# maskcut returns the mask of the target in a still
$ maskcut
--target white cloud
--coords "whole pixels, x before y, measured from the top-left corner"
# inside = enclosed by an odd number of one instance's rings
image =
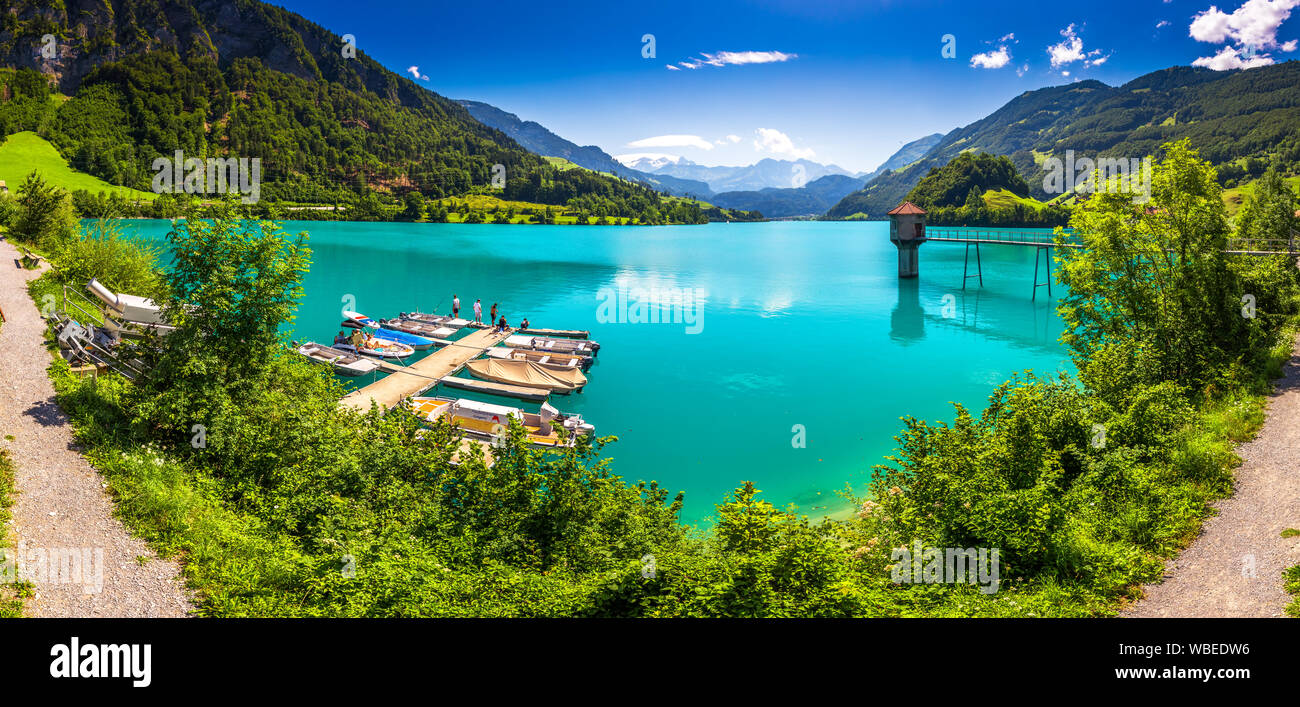
[[[1001,46],[995,50],[983,53],[976,54],[970,58],[970,66],[988,69],[996,69],[1001,68],[1009,63],[1011,57],[1006,46]]]
[[[814,150],[807,148],[796,148],[789,136],[776,129],[768,128],[760,128],[755,131],[759,137],[752,142],[757,151],[767,151],[778,155],[782,155],[797,159],[811,159],[815,154]]]
[[[1274,59],[1264,51],[1276,48],[1288,53],[1297,47],[1296,40],[1278,43],[1277,32],[1283,22],[1288,19],[1293,9],[1300,5],[1300,0],[1248,0],[1230,14],[1220,10],[1214,5],[1196,15],[1189,27],[1189,36],[1198,41],[1217,44],[1227,43],[1214,57],[1201,57],[1193,61],[1193,65],[1223,70],[1269,65],[1274,63]]]
[[[427,81],[429,80],[429,76],[420,73],[417,66],[412,65],[405,70],[412,75],[416,79]]]
[[[1270,57],[1263,55],[1244,58],[1236,48],[1224,46],[1214,57],[1200,57],[1192,62],[1192,66],[1205,67],[1217,71],[1251,68],[1268,65],[1274,63]]]
[[[1248,0],[1229,15],[1214,6],[1196,15],[1189,29],[1189,36],[1202,42],[1219,43],[1229,40],[1242,45],[1250,45],[1260,49],[1270,49],[1277,46],[1276,33],[1281,24],[1289,17],[1291,10],[1300,5],[1300,0]]]
[[[1060,42],[1047,48],[1051,67],[1055,69],[1073,62],[1085,59],[1082,40],[1077,36],[1073,23],[1059,33],[1065,38]]]
[[[713,149],[713,144],[698,135],[684,135],[674,134],[650,137],[626,143],[628,147],[640,148],[655,147],[694,147],[705,150]]]
[[[1000,43],[1004,43],[1010,41],[1016,41],[1014,33],[1008,33],[1002,37],[997,41]]]
[[[1017,77],[1023,77],[1029,70],[1029,65],[1030,64],[1026,63],[1016,70]]]
[[[726,140],[732,143],[739,143],[742,139],[739,135],[730,134],[726,136]]]
[[[686,61],[678,62],[678,65],[685,68],[696,69],[706,65],[718,67],[729,65],[739,65],[784,62],[797,58],[797,54],[774,51],[743,51],[737,52],[721,51],[716,53],[702,53],[700,58],[692,58]]]
[[[1170,22],[1166,20],[1162,20],[1156,25],[1156,29],[1160,29],[1167,26],[1170,26]]]
[[[669,64],[665,67],[669,70],[675,71],[679,71],[681,70],[679,67]]]

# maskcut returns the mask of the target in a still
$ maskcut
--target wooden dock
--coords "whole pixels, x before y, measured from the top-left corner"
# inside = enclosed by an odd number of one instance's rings
[[[408,397],[419,395],[438,384],[441,380],[460,370],[469,361],[479,356],[487,349],[503,341],[512,331],[501,332],[494,329],[481,329],[444,347],[409,366],[399,366],[386,362],[382,370],[391,373],[385,378],[353,391],[342,398],[339,403],[341,407],[362,411],[369,410],[372,400],[383,408],[391,409]]]

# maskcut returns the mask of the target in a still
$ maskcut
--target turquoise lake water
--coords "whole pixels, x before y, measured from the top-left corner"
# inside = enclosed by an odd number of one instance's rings
[[[885,222],[782,222],[669,227],[545,227],[439,224],[287,222],[286,231],[309,231],[314,260],[292,338],[328,342],[339,329],[346,303],[377,319],[416,309],[449,314],[452,293],[460,295],[463,317],[480,297],[485,312],[497,301],[512,327],[525,315],[537,327],[589,329],[602,346],[584,393],[551,398],[561,411],[581,413],[602,434],[620,438],[605,450],[626,481],[655,480],[672,492],[686,491],[684,521],[702,522],[741,481],[752,480],[768,501],[816,516],[845,509],[834,493],[849,483],[860,490],[893,447],[903,415],[950,421],[953,401],[981,411],[993,387],[1023,368],[1043,374],[1073,369],[1058,339],[1062,326],[1044,289],[1031,301],[1035,248],[983,246],[984,287],[961,290],[964,246],[930,242],[921,248],[919,279],[897,279],[897,256]],[[683,291],[702,297],[674,323],[628,323],[611,292],[643,301],[652,290],[661,296]],[[127,221],[126,231],[157,239],[171,228],[166,221]]]

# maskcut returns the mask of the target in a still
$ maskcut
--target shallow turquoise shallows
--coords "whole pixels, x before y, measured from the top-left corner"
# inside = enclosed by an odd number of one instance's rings
[[[495,301],[513,327],[525,315],[535,327],[589,329],[602,346],[585,393],[551,397],[558,409],[581,413],[602,434],[620,438],[605,450],[628,482],[656,480],[671,491],[686,491],[685,521],[702,522],[741,481],[752,480],[769,501],[815,516],[843,511],[846,504],[834,495],[848,483],[860,491],[892,448],[904,415],[950,421],[953,401],[981,411],[993,387],[1023,368],[1044,374],[1073,369],[1058,339],[1062,327],[1044,288],[1031,300],[1036,249],[1010,246],[982,247],[984,285],[962,289],[964,246],[931,242],[920,248],[920,279],[899,281],[896,254],[884,222],[783,222],[672,227],[495,226],[491,225],[285,222],[287,231],[310,231],[313,263],[292,338],[328,342],[339,329],[344,308],[378,318],[413,310],[449,313],[453,294],[459,295],[464,317],[481,298],[485,315]],[[676,293],[689,297],[668,323],[631,323],[652,293],[669,302]],[[127,231],[158,239],[171,227],[161,221],[130,221]]]

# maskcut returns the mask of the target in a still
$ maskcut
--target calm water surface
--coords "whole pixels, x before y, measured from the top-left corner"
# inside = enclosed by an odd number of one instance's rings
[[[673,492],[686,491],[685,521],[700,522],[743,480],[752,480],[768,500],[816,516],[844,509],[834,492],[849,483],[860,490],[869,479],[872,466],[892,452],[903,414],[944,421],[952,418],[951,400],[980,411],[992,387],[1023,368],[1045,373],[1072,369],[1058,340],[1062,326],[1044,290],[1031,302],[1035,249],[986,245],[982,250],[984,287],[961,290],[964,247],[930,242],[921,248],[921,278],[900,282],[896,275],[896,253],[883,222],[785,222],[669,227],[545,227],[439,224],[286,222],[286,230],[310,232],[313,261],[302,308],[292,326],[294,339],[328,342],[340,329],[341,311],[352,297],[358,310],[377,319],[416,309],[449,313],[452,293],[460,295],[463,317],[479,297],[485,313],[495,301],[513,326],[525,315],[537,327],[589,329],[602,347],[585,393],[552,397],[553,406],[582,414],[601,434],[620,437],[606,450],[628,482],[656,480]],[[695,324],[610,322],[610,291],[649,289],[699,292]],[[170,228],[165,221],[131,221],[126,229],[144,237],[159,238]]]

